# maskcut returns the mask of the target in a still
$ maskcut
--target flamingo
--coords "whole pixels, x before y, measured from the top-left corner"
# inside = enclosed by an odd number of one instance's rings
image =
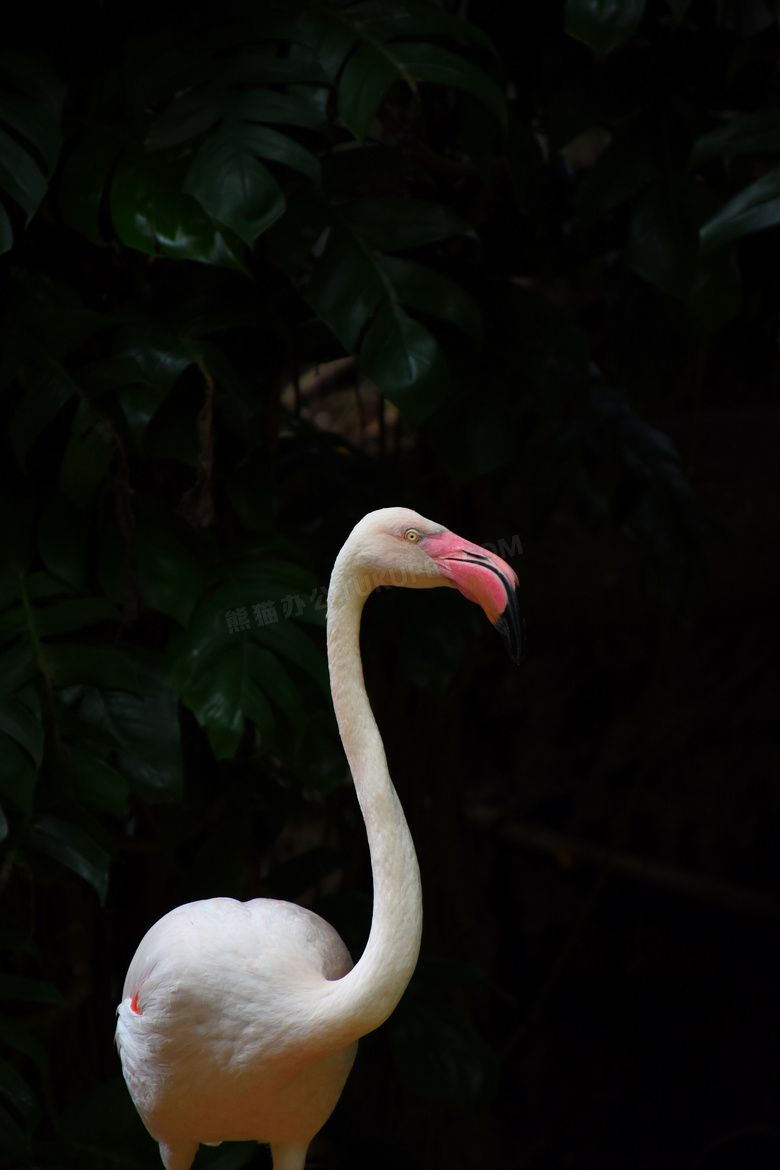
[[[146,933],[129,967],[118,1012],[116,1039],[128,1088],[144,1124],[158,1143],[165,1170],[189,1170],[201,1143],[214,1145],[226,1140],[254,1140],[270,1144],[274,1170],[303,1170],[309,1144],[334,1109],[354,1060],[358,1039],[381,1025],[397,1005],[415,968],[421,939],[422,907],[419,869],[410,832],[389,775],[383,744],[365,690],[358,639],[365,598],[381,584],[421,588],[451,586],[479,605],[506,640],[511,658],[520,661],[522,633],[516,598],[517,576],[502,559],[410,510],[396,507],[370,512],[355,526],[335,561],[328,594],[327,643],[333,705],[369,838],[374,891],[372,924],[366,948],[355,966],[336,930],[314,913],[294,904],[263,898],[245,902],[220,897],[182,905],[166,914]]]

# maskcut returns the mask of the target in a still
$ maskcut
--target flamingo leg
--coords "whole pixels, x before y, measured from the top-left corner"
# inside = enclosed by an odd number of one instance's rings
[[[273,1170],[304,1170],[308,1147],[308,1143],[297,1144],[285,1143],[272,1143],[271,1149],[273,1164]]]
[[[199,1143],[191,1143],[178,1144],[174,1147],[161,1140],[159,1144],[161,1158],[166,1170],[190,1170],[198,1152]]]

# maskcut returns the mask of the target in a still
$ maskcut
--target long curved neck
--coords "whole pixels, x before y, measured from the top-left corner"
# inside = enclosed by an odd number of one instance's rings
[[[392,1013],[411,977],[418,958],[422,927],[422,905],[419,869],[412,839],[398,798],[390,778],[382,740],[370,706],[363,677],[359,643],[360,622],[365,596],[360,594],[361,583],[369,593],[368,579],[351,574],[348,545],[336,560],[328,596],[328,657],[334,709],[367,831],[373,876],[373,910],[371,931],[364,953],[351,972],[324,988],[324,1022],[330,1041],[345,1045],[378,1027]]]

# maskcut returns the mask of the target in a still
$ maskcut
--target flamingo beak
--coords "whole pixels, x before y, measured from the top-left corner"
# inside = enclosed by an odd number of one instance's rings
[[[449,532],[442,532],[426,539],[426,550],[435,562],[440,574],[446,578],[469,600],[479,604],[494,627],[503,638],[512,662],[519,663],[525,652],[525,628],[519,609],[517,592],[519,584],[517,576],[512,568],[498,556]]]

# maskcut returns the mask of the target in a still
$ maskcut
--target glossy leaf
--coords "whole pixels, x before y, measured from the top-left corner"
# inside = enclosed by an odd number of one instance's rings
[[[36,629],[40,637],[53,636],[87,628],[98,623],[118,621],[119,615],[115,607],[108,599],[100,597],[85,597],[65,600],[46,607],[38,607],[35,612]]]
[[[73,871],[90,883],[95,889],[101,902],[105,900],[108,881],[109,856],[103,848],[81,828],[58,817],[49,815],[41,818],[34,824],[30,834],[30,845]]]
[[[19,747],[18,735],[10,736],[0,729],[0,757],[2,764],[0,771],[0,799],[7,808],[10,804],[21,812],[26,819],[32,812],[35,788],[37,780],[37,766],[31,765],[29,756]]]
[[[360,142],[365,141],[386,92],[395,81],[402,80],[411,85],[411,76],[404,75],[392,55],[381,45],[366,43],[350,58],[341,75],[338,93],[339,113],[344,124]]]
[[[202,669],[190,678],[181,695],[183,701],[193,712],[207,734],[216,758],[230,758],[235,755],[243,734],[245,717],[252,719],[259,731],[264,748],[273,740],[275,722],[271,708],[257,680],[254,659],[258,649],[250,638],[238,636],[211,657],[205,657],[200,664]]]
[[[359,362],[362,374],[373,381],[414,426],[419,424],[439,406],[449,391],[449,378],[444,361],[435,339],[420,323],[407,316],[396,303],[387,302],[380,307],[367,331],[361,347]]]
[[[393,5],[367,0],[367,2],[349,5],[348,16],[363,34],[382,40],[398,37],[445,36],[471,40],[496,53],[493,44],[483,31],[473,24],[425,0],[394,0]]]
[[[36,768],[40,766],[43,753],[43,730],[40,722],[25,704],[13,697],[0,697],[0,730],[24,748],[33,761]]]
[[[780,166],[762,176],[725,203],[714,216],[709,219],[700,230],[700,242],[703,255],[743,236],[775,225],[780,223]]]
[[[86,508],[111,467],[116,451],[113,435],[107,424],[101,419],[96,417],[87,403],[82,400],[79,404],[60,466],[59,487],[63,495],[78,509]]]
[[[71,750],[66,757],[65,770],[80,799],[92,807],[116,817],[123,817],[126,812],[126,803],[129,791],[128,783],[124,776],[103,760],[87,751]]]
[[[59,179],[58,187],[60,208],[67,225],[96,244],[104,244],[106,240],[101,229],[100,216],[113,166],[122,148],[122,140],[114,130],[101,127],[91,129],[65,160]]]
[[[466,92],[477,98],[494,116],[499,126],[505,129],[507,121],[506,104],[501,90],[486,74],[459,55],[434,45],[402,42],[393,47],[396,51],[396,58],[402,70],[416,81],[436,83]]]
[[[695,166],[712,158],[732,156],[747,153],[780,153],[780,109],[770,108],[731,118],[696,140],[691,156],[691,165]]]
[[[444,276],[416,262],[395,257],[379,256],[376,261],[392,287],[395,299],[401,303],[417,310],[448,320],[470,335],[478,345],[482,340],[482,320],[478,305],[468,292]]]
[[[367,40],[349,60],[342,73],[339,85],[339,113],[345,124],[360,142],[365,140],[386,92],[394,81],[401,80],[412,86],[417,82],[431,82],[468,92],[484,103],[493,112],[500,126],[506,125],[506,106],[501,92],[488,76],[461,56],[434,45],[404,42],[382,43]]]
[[[30,1121],[39,1111],[39,1105],[36,1095],[29,1084],[7,1060],[0,1056],[0,1096],[2,1096],[23,1115]]]
[[[600,156],[594,165],[583,177],[576,194],[576,207],[584,221],[591,223],[608,214],[643,191],[656,176],[656,167],[648,141],[648,136],[641,132],[641,127],[635,123],[628,132],[620,135]]]
[[[228,124],[203,143],[187,173],[183,190],[196,198],[213,219],[227,226],[249,246],[285,211],[285,201],[281,189],[271,173],[256,159],[242,133],[242,127]]]
[[[218,63],[213,75],[213,81],[218,84],[239,85],[321,84],[327,84],[329,79],[319,61],[293,56],[282,57],[268,52],[256,52],[238,53]]]
[[[642,199],[633,217],[626,257],[629,265],[661,291],[674,296],[684,296],[689,290],[695,273],[697,254],[697,233],[693,218],[686,208],[685,193],[678,189],[667,191],[655,185]]]
[[[566,0],[564,26],[567,33],[599,52],[609,52],[636,32],[644,14],[645,0]]]
[[[86,515],[74,507],[61,495],[53,492],[40,519],[38,530],[38,547],[44,564],[50,572],[76,590],[84,591],[86,583],[86,551],[88,532],[88,523]]]
[[[81,683],[87,683],[110,689],[117,688],[138,694],[141,689],[135,662],[119,649],[108,646],[91,646],[75,644],[58,643],[47,646],[46,655],[53,671],[54,680],[57,686],[65,687]]]
[[[21,94],[12,95],[0,93],[0,120],[24,137],[42,158],[45,164],[47,177],[55,167],[62,140],[62,136],[56,118],[44,107]]]
[[[65,87],[50,67],[42,61],[22,53],[5,49],[0,51],[0,79],[15,89],[27,95],[54,118],[59,120],[65,95]]]
[[[38,165],[27,151],[22,148],[9,134],[0,128],[0,186],[25,210],[27,223],[31,219],[47,191],[46,179]]]
[[[172,617],[182,625],[186,626],[203,587],[203,575],[198,560],[173,533],[157,526],[143,525],[138,534],[137,546],[139,578],[144,599],[148,606]]]
[[[341,206],[338,210],[339,218],[374,247],[388,252],[417,247],[457,236],[464,236],[477,240],[477,235],[469,224],[443,204],[394,196],[370,196]]]
[[[159,253],[175,258],[190,259],[244,271],[241,246],[228,230],[216,227],[193,198],[177,189],[169,168],[155,158],[139,152],[127,151],[118,164],[111,185],[110,204],[113,221],[119,238],[129,246],[153,256]]]
[[[117,765],[136,792],[149,802],[168,802],[180,799],[182,779],[181,745],[176,708],[167,672],[157,654],[136,652],[133,666],[141,688],[141,693],[92,687],[85,687],[79,708],[79,716],[110,737],[117,747]]]
[[[28,645],[17,645],[0,655],[0,693],[8,694],[12,693],[30,681],[37,675],[38,666],[34,653]]]
[[[77,391],[75,384],[65,369],[50,359],[41,371],[28,384],[11,423],[11,436],[18,462],[23,464],[30,447],[41,432],[55,417]]]
[[[4,208],[0,204],[0,254],[7,252],[12,247],[13,241],[13,232],[11,222]]]
[[[213,126],[220,118],[219,94],[210,89],[200,89],[186,93],[170,105],[155,121],[146,140],[146,146],[153,151],[176,146],[202,134]]]
[[[290,137],[269,127],[243,124],[240,130],[241,138],[247,150],[259,156],[282,164],[307,176],[317,183],[321,180],[321,167],[318,158]]]
[[[305,291],[306,300],[339,339],[348,351],[354,352],[368,320],[387,290],[377,267],[373,253],[357,236],[336,225],[331,230],[325,250],[316,264]]]

